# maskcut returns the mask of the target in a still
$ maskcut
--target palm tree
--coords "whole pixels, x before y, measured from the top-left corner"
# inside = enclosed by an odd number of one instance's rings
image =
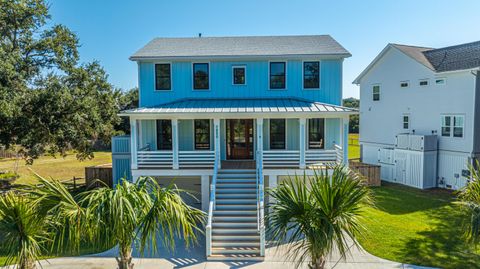
[[[299,263],[311,259],[310,264],[311,268],[319,269],[324,268],[327,257],[333,248],[337,249],[344,259],[349,251],[348,241],[353,239],[353,244],[358,245],[356,237],[364,230],[359,221],[362,214],[362,207],[371,203],[371,196],[370,191],[358,176],[347,168],[340,166],[333,168],[333,172],[330,177],[327,170],[321,170],[315,173],[313,177],[293,177],[281,182],[278,187],[267,191],[275,201],[269,205],[270,211],[267,218],[268,234],[277,246],[285,243],[292,244],[291,254]]]
[[[68,191],[60,182],[55,180],[49,181],[37,175],[44,187],[37,187],[27,192],[10,192],[4,195],[0,195],[0,235],[1,233],[0,242],[6,251],[6,259],[4,265],[13,264],[18,264],[18,268],[23,269],[35,268],[35,263],[40,259],[42,255],[54,254],[53,246],[58,246],[58,251],[67,248],[74,248],[78,250],[80,239],[80,225],[73,225],[78,222],[83,214],[83,210],[81,209]]]
[[[117,260],[119,269],[132,269],[134,265],[132,261],[132,246],[137,240],[141,254],[147,249],[157,252],[157,234],[159,234],[163,245],[171,249],[175,248],[175,238],[180,236],[186,239],[187,246],[197,241],[197,232],[201,230],[199,226],[204,220],[204,213],[186,204],[180,196],[180,191],[173,184],[162,188],[153,178],[141,178],[135,183],[131,183],[123,179],[114,189],[102,188],[91,191],[81,200],[87,209],[88,218],[92,220],[89,225],[94,233],[95,242],[99,246],[107,247],[114,244],[119,246],[119,256]]]
[[[467,240],[474,245],[478,245],[480,241],[480,170],[478,169],[480,166],[479,162],[477,161],[475,166],[470,166],[469,168],[472,180],[463,188],[459,191],[459,197],[470,219],[466,222],[465,236]]]

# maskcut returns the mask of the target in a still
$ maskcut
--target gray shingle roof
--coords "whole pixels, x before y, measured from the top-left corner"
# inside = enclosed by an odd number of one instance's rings
[[[314,112],[333,113],[341,113],[356,114],[356,110],[350,108],[310,101],[292,97],[284,98],[240,98],[236,99],[216,98],[192,98],[182,99],[153,107],[148,107],[133,109],[122,111],[121,115],[144,114],[155,114],[198,113],[261,113],[304,112],[310,113]]]
[[[469,43],[459,45],[436,49],[421,47],[403,45],[391,44],[419,62],[432,70],[439,72],[462,70],[480,67],[480,41]]]
[[[343,57],[349,57],[352,55],[329,35],[304,35],[300,36],[260,36],[226,37],[164,38],[155,38],[129,58],[132,60],[187,57],[223,57],[246,56],[278,56],[301,55],[325,55]]]

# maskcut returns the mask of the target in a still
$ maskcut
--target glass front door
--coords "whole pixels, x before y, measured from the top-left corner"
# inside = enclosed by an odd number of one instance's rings
[[[253,119],[227,119],[226,122],[227,146],[227,159],[253,159],[254,144],[253,131]]]

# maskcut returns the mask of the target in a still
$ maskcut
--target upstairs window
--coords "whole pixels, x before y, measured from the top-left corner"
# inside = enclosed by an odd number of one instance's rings
[[[162,90],[171,90],[171,65],[167,63],[168,64],[155,64],[155,89],[159,91]]]
[[[420,80],[419,83],[420,86],[428,86],[429,83],[427,79],[422,79],[424,80]]]
[[[435,80],[435,84],[438,85],[445,85],[446,83],[446,79],[444,78],[436,78]]]
[[[172,127],[171,120],[158,120],[156,121],[157,141],[157,150],[172,150]]]
[[[270,119],[270,149],[286,149],[286,123],[285,119]]]
[[[286,87],[286,63],[284,62],[270,62],[270,89],[285,89]]]
[[[325,123],[325,119],[323,118],[317,118],[313,119],[309,119],[308,122],[308,148],[311,149],[324,149],[324,143]]]
[[[462,115],[443,115],[442,118],[441,135],[445,137],[455,137],[462,138],[464,133],[464,116]]]
[[[210,120],[206,119],[202,119],[200,120],[194,120],[195,143],[195,150],[210,150]]]
[[[194,63],[193,66],[193,81],[194,85],[193,85],[195,90],[208,90],[209,88],[209,64],[207,63]]]
[[[372,95],[373,101],[379,101],[380,99],[380,85],[374,85],[372,88]]]
[[[408,115],[404,115],[403,118],[403,129],[409,129],[409,117]]]
[[[233,80],[233,85],[245,85],[246,83],[246,67],[244,66],[234,66],[233,68],[232,66]]]
[[[303,78],[304,88],[307,89],[312,89],[319,88],[320,76],[320,62],[316,61],[312,62],[304,62],[303,65]]]

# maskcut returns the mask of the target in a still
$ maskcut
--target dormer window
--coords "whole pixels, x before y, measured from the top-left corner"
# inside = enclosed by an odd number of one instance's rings
[[[171,66],[168,62],[164,64],[155,64],[155,89],[158,91],[167,90],[171,90]]]
[[[305,89],[317,89],[319,88],[320,76],[320,62],[318,61],[315,61],[311,62],[304,62],[303,65],[303,85]]]
[[[209,64],[207,63],[194,63],[193,66],[193,88],[196,90],[208,90],[209,88]]]
[[[270,89],[285,89],[286,87],[286,62],[270,62]]]

